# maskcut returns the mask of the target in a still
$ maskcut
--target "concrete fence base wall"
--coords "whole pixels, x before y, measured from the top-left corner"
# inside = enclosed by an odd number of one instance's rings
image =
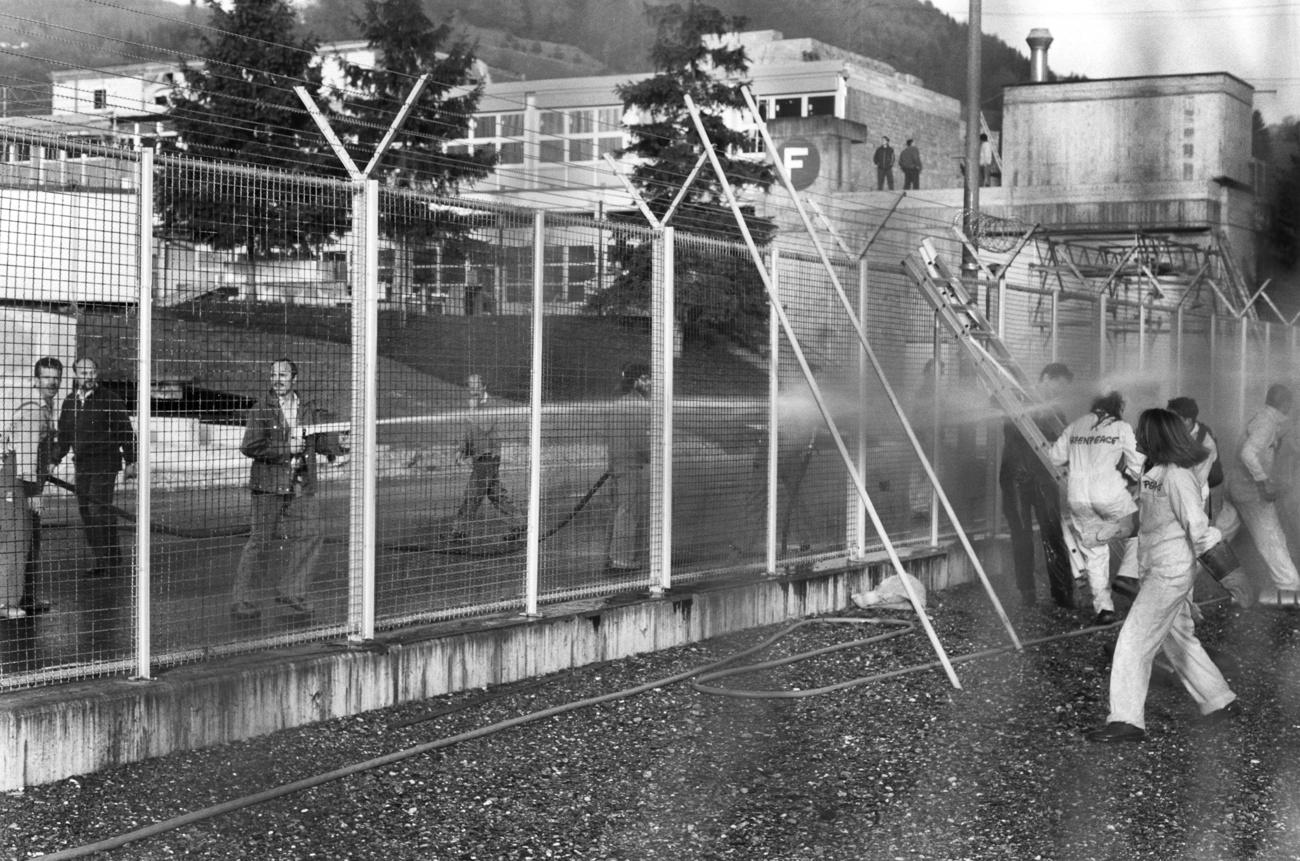
[[[0,696],[0,790],[12,790],[167,754],[248,739],[279,730],[463,690],[510,682],[598,662],[682,645],[746,629],[842,610],[851,605],[851,594],[874,587],[893,570],[887,559],[874,559],[793,577],[774,577],[740,583],[705,583],[673,590],[661,599],[622,600],[590,599],[547,607],[539,619],[505,615],[452,622],[393,634],[363,645],[315,644],[168,669],[152,681],[102,680],[22,691]],[[904,551],[904,567],[934,591],[969,579],[969,563],[958,547]]]

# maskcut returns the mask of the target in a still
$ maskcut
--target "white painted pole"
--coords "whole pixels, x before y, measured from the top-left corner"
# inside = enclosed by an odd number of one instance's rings
[[[1246,398],[1249,365],[1248,360],[1249,323],[1244,314],[1238,318],[1239,340],[1239,364],[1236,385],[1236,427],[1245,428],[1247,403]]]
[[[884,392],[900,423],[966,554],[989,599],[1014,645],[1019,651],[1021,644],[989,579],[919,440],[901,403],[871,346],[862,325],[834,270],[789,175],[765,126],[760,122],[757,126],[768,152],[772,155],[776,172],[790,195],[807,233],[825,269],[848,320],[853,326],[863,350],[867,355]],[[709,146],[707,135],[698,119],[698,110],[687,95],[686,101],[703,141]],[[758,118],[757,106],[748,88],[741,91],[754,117]],[[727,190],[731,187],[720,168],[714,167]],[[846,459],[846,465],[852,468],[852,462]],[[737,208],[737,218],[743,220]]]
[[[867,426],[870,413],[868,377],[870,369],[870,360],[865,350],[859,344],[858,357],[858,404],[857,465],[860,472],[865,475],[869,457]],[[852,530],[850,537],[851,558],[860,561],[864,559],[867,538],[865,512],[850,483],[848,488]],[[869,263],[865,251],[858,259],[859,298],[858,316],[865,328],[869,313],[869,296],[870,278]]]
[[[525,571],[525,615],[531,617],[539,616],[539,598],[541,515],[543,384],[545,238],[545,213],[539,210],[534,213],[533,235],[532,332],[530,380],[529,449],[529,469]]]
[[[359,239],[360,265],[354,279],[353,311],[352,378],[352,516],[350,522],[350,547],[348,620],[349,640],[355,642],[372,641],[375,630],[375,555],[378,383],[377,335],[378,331],[378,285],[379,183],[371,178],[356,183],[353,201],[353,231]]]
[[[650,536],[651,540],[650,590],[651,596],[661,596],[671,585],[673,528],[672,524],[674,399],[675,282],[674,277],[675,253],[675,229],[667,225],[657,235],[657,273],[653,280],[653,289],[659,294],[652,297],[653,317],[659,324],[651,343],[651,365],[654,377],[651,393],[652,410],[659,418],[650,472],[652,477]]]
[[[151,679],[152,638],[151,566],[152,508],[151,488],[152,444],[151,433],[153,264],[154,149],[145,148],[140,151],[137,186],[138,210],[138,327],[136,407],[137,411],[137,512],[136,549],[137,563],[135,573],[136,611],[135,677],[142,680]]]
[[[823,397],[822,393],[788,317],[779,302],[773,302],[771,306],[778,319],[835,444],[874,525],[884,544],[885,549],[923,628],[926,632],[952,685],[960,690],[960,683],[925,611],[924,606],[910,583],[902,564],[848,450],[832,414]],[[770,296],[774,295],[771,280],[730,184],[714,152],[694,101],[687,95],[685,100],[705,151],[722,186],[728,203],[756,267]]]
[[[779,252],[774,248],[771,254],[771,288],[769,292],[769,353],[768,428],[766,468],[765,549],[766,572],[775,575],[777,563],[777,539],[779,500],[779,445],[780,423],[779,396],[780,324],[774,306],[780,301]]]

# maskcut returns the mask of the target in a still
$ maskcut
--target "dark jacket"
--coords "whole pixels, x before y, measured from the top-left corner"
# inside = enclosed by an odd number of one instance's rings
[[[1000,477],[1020,482],[1034,480],[1056,484],[1052,474],[1011,420],[1007,419],[1003,423],[1004,444],[1000,469]],[[1067,422],[1063,413],[1059,409],[1043,408],[1030,414],[1049,444],[1056,441]]]
[[[121,470],[123,465],[136,463],[136,438],[126,403],[113,391],[99,385],[86,398],[84,404],[79,401],[75,390],[65,398],[58,422],[58,433],[53,462],[60,462],[70,450],[75,454],[77,472],[114,474]]]
[[[245,431],[240,448],[241,453],[252,459],[250,487],[254,493],[292,494],[298,491],[308,496],[315,493],[317,455],[336,456],[345,452],[337,433],[312,434],[306,437],[300,456],[295,456],[290,448],[289,426],[285,421],[276,394],[270,392],[264,399],[248,411]],[[298,392],[298,426],[302,427],[333,420],[331,413]]]

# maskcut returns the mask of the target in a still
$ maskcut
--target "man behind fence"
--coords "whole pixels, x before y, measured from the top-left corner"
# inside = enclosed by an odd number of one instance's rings
[[[509,530],[505,537],[507,541],[516,540],[522,535],[526,527],[500,478],[501,445],[497,432],[497,420],[489,409],[490,396],[480,374],[470,374],[467,379],[469,412],[466,420],[465,431],[458,453],[459,458],[470,460],[471,473],[457,512],[453,534],[455,540],[467,540],[471,526],[485,497],[508,520]]]
[[[35,362],[33,370],[33,395],[18,406],[3,436],[3,474],[4,513],[0,538],[0,618],[14,619],[49,609],[49,602],[37,597],[34,580],[34,568],[40,553],[40,520],[43,487],[53,465],[56,439],[55,398],[61,385],[63,365],[56,357],[46,356]]]
[[[250,483],[252,506],[251,532],[239,561],[232,596],[231,614],[237,621],[258,618],[262,610],[253,599],[254,574],[263,568],[272,544],[282,536],[288,543],[288,562],[277,570],[274,600],[300,618],[310,618],[314,611],[306,595],[308,579],[323,553],[325,532],[316,495],[317,454],[331,458],[345,451],[337,432],[313,433],[310,426],[331,420],[330,413],[296,390],[298,369],[294,362],[284,357],[270,364],[270,393],[249,411],[240,451],[252,460]]]
[[[651,370],[645,363],[633,362],[623,368],[614,406],[612,411],[608,437],[608,469],[614,501],[614,515],[609,536],[606,573],[615,576],[635,571],[641,567],[645,550],[648,488],[646,474],[650,459],[650,433],[651,417],[649,401],[651,386]]]
[[[56,464],[71,450],[75,459],[75,491],[86,541],[91,557],[91,565],[85,576],[96,577],[118,573],[122,564],[113,504],[113,495],[118,473],[125,467],[125,476],[129,479],[135,476],[135,436],[126,405],[115,393],[99,384],[98,365],[92,358],[82,356],[73,363],[74,388],[64,401],[58,424],[58,443],[54,453]]]

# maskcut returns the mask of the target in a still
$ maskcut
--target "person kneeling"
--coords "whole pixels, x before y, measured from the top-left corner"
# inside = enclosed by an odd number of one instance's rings
[[[1204,509],[1199,482],[1193,470],[1208,452],[1190,436],[1180,417],[1165,409],[1148,409],[1140,417],[1135,439],[1151,465],[1141,480],[1139,499],[1138,563],[1141,586],[1118,635],[1110,676],[1110,712],[1106,724],[1086,734],[1095,742],[1141,741],[1145,736],[1144,708],[1155,654],[1162,650],[1206,719],[1231,718],[1241,713],[1237,698],[1195,635],[1191,599],[1198,557],[1223,539],[1219,530],[1210,525]]]

